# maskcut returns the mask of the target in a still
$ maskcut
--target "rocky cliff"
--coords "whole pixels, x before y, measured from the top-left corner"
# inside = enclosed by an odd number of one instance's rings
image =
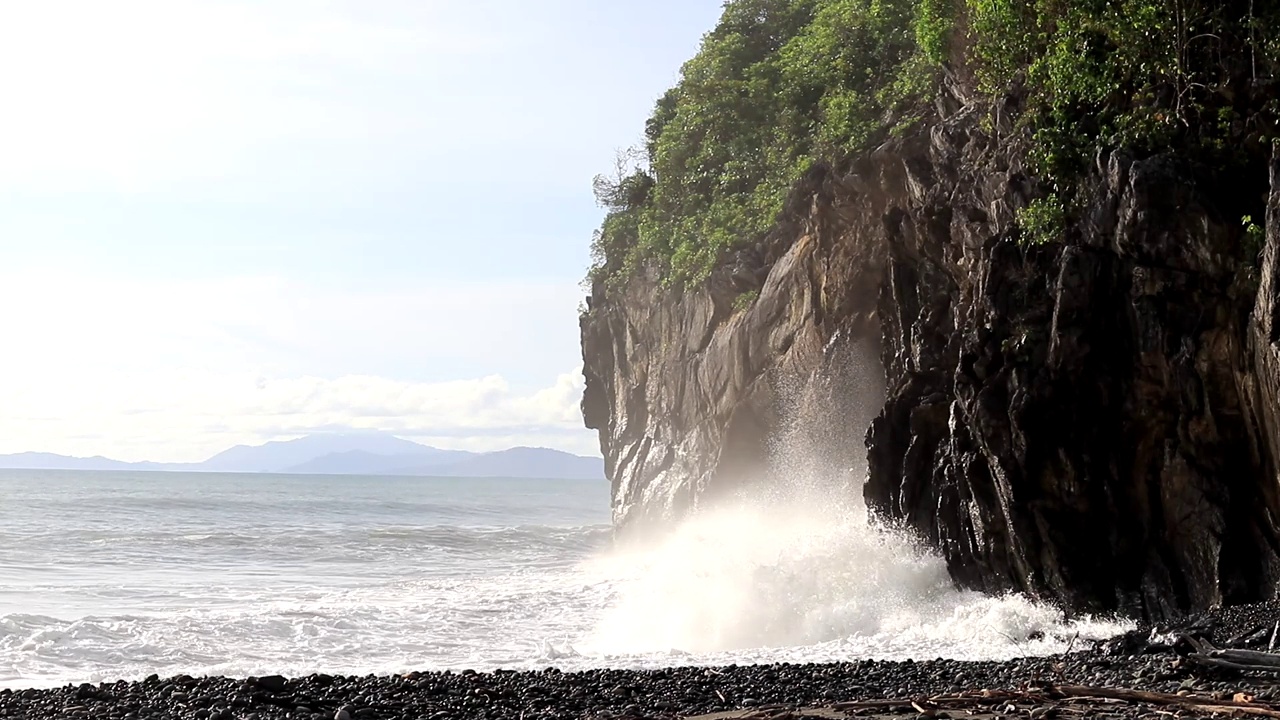
[[[952,83],[931,118],[912,131],[838,167],[817,167],[796,187],[779,227],[765,240],[739,252],[696,289],[672,290],[642,273],[620,284],[596,283],[581,322],[586,384],[583,408],[587,426],[598,430],[614,492],[615,520],[625,529],[676,516],[755,475],[783,436],[805,439],[835,467],[855,467],[866,458],[865,499],[878,518],[907,525],[942,554],[959,584],[988,591],[1019,590],[1086,611],[1119,611],[1156,618],[1213,605],[1273,596],[1280,579],[1280,162],[1259,148],[1247,171],[1228,174],[1170,153],[1137,157],[1122,151],[1100,153],[1082,181],[1088,205],[1072,219],[1063,242],[1033,247],[1016,241],[1016,213],[1038,192],[1025,168],[1028,144],[1004,107],[993,108]],[[800,397],[831,410],[808,422],[791,412]],[[881,378],[851,371],[867,351],[878,354]],[[1267,217],[1260,260],[1258,238],[1240,219]]]

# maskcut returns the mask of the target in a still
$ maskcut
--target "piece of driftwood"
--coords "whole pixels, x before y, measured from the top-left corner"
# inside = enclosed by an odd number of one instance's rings
[[[1189,660],[1202,666],[1239,672],[1275,672],[1280,671],[1280,668],[1243,664],[1219,658],[1196,654],[1188,655]]]
[[[1187,656],[1188,660],[1204,666],[1241,672],[1263,673],[1276,674],[1280,673],[1280,654],[1242,649],[1218,649],[1205,639],[1188,635],[1182,637],[1195,651]]]
[[[1227,646],[1237,646],[1248,643],[1248,641],[1256,636],[1265,630],[1265,626],[1257,625],[1253,625],[1250,629],[1231,638],[1226,643]]]
[[[1034,695],[1029,693],[1009,691],[997,691],[983,690],[978,693],[897,699],[850,701],[838,703],[830,707],[836,711],[871,709],[915,709],[920,713],[919,705],[934,710],[981,706],[1013,701],[1025,701]],[[1043,696],[1035,696],[1040,701],[1048,701]]]
[[[1213,652],[1211,656],[1238,663],[1280,668],[1280,655],[1264,652],[1240,649],[1224,649]]]
[[[1047,687],[1040,691],[984,691],[979,694],[970,694],[895,700],[870,700],[839,703],[831,707],[836,711],[859,710],[913,710],[929,716],[939,711],[1013,703],[1026,703],[1061,707],[1063,703],[1086,701],[1116,701],[1133,704],[1141,704],[1219,714],[1241,713],[1261,717],[1280,718],[1280,709],[1244,700],[1221,700],[1185,695],[1178,695],[1120,688],[1108,688],[1062,685]]]
[[[1058,686],[1053,690],[1067,697],[1109,698],[1135,703],[1173,707],[1219,714],[1241,713],[1264,717],[1280,718],[1280,711],[1273,707],[1245,701],[1212,699],[1118,688],[1101,688],[1077,686]]]
[[[755,708],[750,712],[741,716],[741,720],[776,720],[787,717],[794,717],[799,709],[793,707],[780,705],[774,705],[770,706],[764,706]]]

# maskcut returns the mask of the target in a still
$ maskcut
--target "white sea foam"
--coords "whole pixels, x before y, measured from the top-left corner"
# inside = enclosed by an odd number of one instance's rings
[[[609,604],[577,649],[588,656],[618,664],[793,662],[848,660],[853,658],[994,660],[1061,652],[1074,644],[1111,636],[1132,627],[1127,622],[1087,618],[1066,619],[1057,608],[1016,595],[992,597],[956,589],[941,558],[918,547],[909,537],[871,524],[859,495],[867,471],[855,439],[883,404],[878,353],[856,345],[832,356],[829,372],[842,378],[838,391],[822,376],[782,385],[785,413],[791,422],[773,446],[770,465],[753,478],[737,478],[738,493],[705,507],[666,533],[618,547],[587,564],[589,571],[607,579]]]
[[[1015,595],[991,597],[955,589],[941,560],[920,550],[902,536],[869,525],[861,508],[827,501],[767,506],[739,503],[700,514],[657,541],[639,548],[621,548],[597,562],[615,577],[612,604],[582,648],[588,652],[617,657],[675,652],[707,662],[933,658],[994,659],[1060,652],[1073,642],[1108,637],[1129,627],[1125,623],[1087,619],[1067,620],[1056,608]]]
[[[113,478],[93,480],[76,475],[0,480],[8,504],[0,508],[0,688],[144,678],[148,674],[384,673],[432,669],[651,667],[694,664],[825,661],[855,658],[997,658],[1060,651],[1075,637],[1101,637],[1125,628],[1121,623],[1065,621],[1057,611],[1019,597],[990,598],[954,590],[940,561],[900,538],[869,528],[860,509],[794,495],[709,509],[651,544],[610,546],[606,486],[524,481],[455,482],[241,477]],[[498,517],[513,525],[490,525]]]

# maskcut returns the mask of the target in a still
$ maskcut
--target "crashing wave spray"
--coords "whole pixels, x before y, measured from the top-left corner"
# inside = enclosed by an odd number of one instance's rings
[[[816,661],[855,658],[900,659],[1000,659],[1062,651],[1078,633],[1081,639],[1103,638],[1128,629],[1127,624],[1086,619],[1067,623],[1059,610],[1016,596],[992,597],[956,589],[942,562],[894,532],[869,525],[861,508],[796,501],[785,504],[740,502],[697,514],[661,541],[641,548],[621,549],[601,561],[617,571],[613,603],[585,648],[609,656],[678,652],[705,656],[721,654],[725,662],[788,660]]]
[[[909,537],[870,523],[858,491],[866,463],[831,453],[833,430],[852,427],[865,429],[881,389],[868,369],[868,352],[854,352],[851,377],[864,379],[851,407],[843,407],[829,382],[808,382],[792,395],[791,424],[776,444],[774,463],[763,482],[743,482],[743,491],[703,507],[664,536],[639,544],[623,545],[597,561],[597,569],[614,578],[613,602],[583,649],[612,656],[678,652],[695,654],[702,662],[815,661],[855,658],[900,659],[1001,659],[1063,651],[1073,640],[1107,637],[1130,628],[1124,623],[1085,619],[1068,622],[1058,609],[1017,596],[992,597],[956,589],[942,560],[918,547]]]

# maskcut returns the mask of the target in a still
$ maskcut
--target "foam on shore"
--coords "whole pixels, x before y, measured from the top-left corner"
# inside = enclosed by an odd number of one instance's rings
[[[655,541],[637,546],[622,546],[595,561],[597,570],[614,576],[612,603],[583,647],[593,654],[628,656],[682,652],[701,661],[787,659],[815,662],[856,658],[993,660],[1061,652],[1073,642],[1105,638],[1132,628],[1129,622],[1092,619],[1066,620],[1058,609],[1015,595],[992,597],[955,588],[941,559],[918,548],[903,535],[870,525],[861,505],[836,503],[828,497],[824,503],[811,498],[777,502],[737,502],[697,515]]]

